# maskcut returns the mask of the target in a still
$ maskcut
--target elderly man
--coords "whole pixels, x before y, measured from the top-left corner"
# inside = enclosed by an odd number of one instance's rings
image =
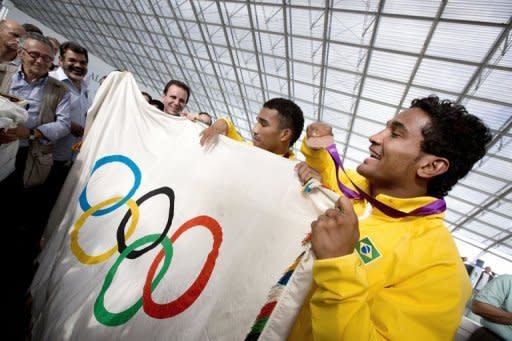
[[[17,56],[18,44],[20,39],[25,33],[24,29],[18,22],[11,20],[1,20],[0,23],[0,92],[5,94],[9,93],[12,75],[16,72],[18,64]]]
[[[290,159],[295,159],[295,156],[291,148],[300,136],[304,125],[304,120],[303,113],[299,106],[290,100],[281,98],[275,98],[265,102],[256,119],[256,123],[252,129],[252,144],[257,147]],[[201,138],[200,143],[203,145],[211,143],[221,134],[242,142],[243,140],[236,130],[232,122],[226,118],[221,118],[201,133]]]
[[[164,112],[170,115],[176,116],[180,116],[180,114],[183,110],[188,102],[190,97],[190,89],[187,84],[178,80],[172,80],[167,83],[165,87],[161,98],[164,105]]]
[[[7,306],[11,306],[9,317],[15,322],[11,327],[15,330],[22,330],[19,324],[23,320],[20,315],[23,297],[32,277],[32,263],[38,252],[39,239],[45,223],[43,218],[45,214],[43,205],[44,197],[44,184],[24,189],[24,177],[25,165],[29,148],[29,142],[33,146],[48,149],[60,139],[68,134],[70,130],[70,115],[69,111],[70,95],[64,84],[48,76],[49,69],[54,57],[54,51],[52,45],[44,36],[34,33],[27,33],[22,39],[18,53],[21,65],[11,79],[10,94],[26,99],[28,103],[28,119],[25,124],[21,124],[14,128],[0,132],[0,143],[8,143],[19,139],[20,145],[16,158],[16,170],[0,183],[0,206],[2,210],[2,226],[5,226],[4,236],[9,242],[7,248],[12,256],[5,273],[18,273],[10,284]]]
[[[19,56],[21,64],[16,73],[11,77],[10,94],[26,99],[28,103],[28,121],[24,124],[19,124],[17,128],[10,129],[0,132],[0,143],[8,143],[19,139],[20,146],[16,158],[16,170],[7,178],[1,184],[3,194],[7,193],[14,198],[21,201],[7,200],[6,207],[13,206],[12,210],[5,210],[15,216],[15,212],[20,211],[20,207],[31,207],[31,215],[21,214],[16,217],[16,224],[29,226],[31,232],[36,240],[43,226],[44,209],[41,203],[41,186],[36,186],[28,190],[23,189],[24,183],[25,163],[27,159],[29,143],[36,144],[48,150],[70,132],[70,95],[64,84],[48,76],[49,68],[53,60],[54,52],[51,44],[45,37],[35,33],[27,33],[20,42]]]
[[[22,40],[19,54],[21,65],[11,79],[10,94],[27,99],[29,118],[25,125],[20,125],[16,128],[7,130],[0,133],[0,143],[11,142],[15,140],[20,140],[20,151],[25,157],[18,157],[20,163],[24,163],[28,142],[34,140],[42,144],[55,143],[70,132],[70,115],[69,111],[70,95],[63,84],[54,80],[50,82],[48,74],[49,67],[53,59],[54,52],[51,44],[45,37],[35,33],[27,33]],[[53,113],[53,121],[40,123],[40,111],[43,103],[48,104]],[[23,167],[17,167],[19,172]],[[50,94],[45,98],[45,94]],[[56,94],[59,98],[55,99]]]
[[[17,56],[18,44],[21,37],[25,34],[25,30],[20,24],[15,21],[6,19],[0,21],[0,62],[12,62]]]

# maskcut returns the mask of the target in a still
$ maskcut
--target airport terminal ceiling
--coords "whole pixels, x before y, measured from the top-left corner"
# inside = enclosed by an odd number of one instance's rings
[[[139,83],[159,94],[169,79],[182,79],[192,87],[192,96],[188,106],[189,111],[206,111],[217,116],[230,116],[243,136],[250,139],[250,129],[263,102],[274,97],[291,98],[301,106],[306,116],[306,124],[321,120],[333,125],[337,145],[348,167],[354,167],[368,155],[368,135],[383,127],[386,121],[408,106],[412,99],[433,94],[461,103],[491,126],[493,137],[487,155],[450,193],[447,199],[446,221],[463,254],[471,259],[480,258],[500,273],[509,272],[512,259],[512,36],[512,4],[511,0],[469,1],[423,1],[418,0],[344,1],[183,1],[73,0],[33,1],[12,0],[18,9],[71,40],[75,40],[87,47],[89,51],[114,67],[131,71]]]

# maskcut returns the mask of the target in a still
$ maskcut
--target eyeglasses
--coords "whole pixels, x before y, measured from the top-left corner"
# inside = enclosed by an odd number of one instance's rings
[[[36,60],[39,58],[41,58],[45,63],[49,63],[53,61],[54,58],[48,55],[39,53],[40,52],[32,51],[28,51],[27,49],[23,48],[22,48],[30,57]]]

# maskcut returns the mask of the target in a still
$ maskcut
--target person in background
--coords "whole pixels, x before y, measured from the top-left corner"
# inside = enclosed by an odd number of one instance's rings
[[[142,91],[141,93],[148,103],[150,103],[152,99],[152,96],[150,95],[146,92]]]
[[[474,287],[476,292],[480,291],[480,290],[486,286],[486,284],[496,277],[496,275],[492,270],[490,266],[486,266],[481,274]]]
[[[195,122],[196,121],[202,122],[208,126],[212,126],[212,119],[211,115],[206,112],[200,112],[196,114],[187,112],[183,112],[182,111],[181,116],[186,117],[190,120]]]
[[[70,133],[58,140],[55,146],[54,155],[54,165],[47,181],[46,199],[45,203],[48,207],[47,212],[49,213],[55,202],[76,156],[72,149],[75,144],[80,141],[83,136],[87,112],[90,105],[88,88],[85,78],[88,72],[88,52],[86,48],[75,42],[67,41],[60,45],[59,58],[59,67],[57,70],[50,72],[50,76],[64,83],[68,89],[70,94],[70,116],[71,120]]]
[[[470,275],[474,267],[474,265],[469,262],[468,258],[464,256],[465,257],[461,257],[461,261],[462,260],[468,274],[469,275]]]
[[[16,59],[18,50],[18,45],[21,38],[25,33],[23,26],[13,20],[4,19],[6,20],[0,20],[0,63],[11,63]]]
[[[37,34],[43,35],[43,33],[41,29],[35,25],[34,24],[26,23],[22,24],[22,25],[25,31],[26,32],[39,33]]]
[[[213,122],[212,123],[212,119],[211,115],[206,112],[200,112],[197,114],[197,118],[196,120],[200,121],[207,125],[207,126],[211,126]]]
[[[53,45],[43,36],[36,33],[26,33],[21,40],[18,54],[21,65],[11,78],[10,94],[27,99],[28,104],[28,121],[12,129],[0,131],[0,143],[8,143],[19,139],[19,146],[16,158],[16,170],[0,183],[0,206],[3,212],[2,221],[4,236],[10,242],[6,249],[11,257],[4,271],[18,274],[8,283],[7,308],[10,312],[8,317],[12,322],[7,322],[11,331],[18,332],[24,331],[24,297],[33,275],[33,262],[39,251],[39,242],[45,224],[44,217],[44,184],[24,189],[23,178],[30,143],[44,145],[56,142],[70,132],[70,95],[65,85],[48,76],[49,68],[54,58]],[[42,108],[47,108],[46,113],[53,115],[53,121],[40,123],[38,119]],[[24,339],[24,335],[17,335],[15,339]]]
[[[50,71],[56,70],[58,68],[59,62],[59,53],[57,53],[59,51],[60,43],[55,37],[47,36],[48,39],[52,44],[56,52],[55,59],[54,57],[54,62],[50,68]]]
[[[480,323],[486,328],[478,330],[471,336],[470,340],[512,340],[512,275],[508,274],[504,274],[497,277],[485,285],[475,297],[472,304],[472,312],[482,317]]]
[[[161,99],[164,105],[164,112],[170,115],[176,116],[180,116],[180,114],[183,110],[188,102],[190,98],[190,94],[191,92],[189,86],[183,82],[178,80],[170,80],[166,85],[163,91],[162,97]]]
[[[254,146],[290,159],[295,159],[295,155],[292,150],[292,146],[300,136],[304,125],[304,118],[303,113],[300,107],[292,101],[284,98],[274,98],[264,103],[264,104],[256,118],[256,122],[252,129],[252,143]],[[207,145],[215,142],[218,135],[225,135],[232,139],[242,142],[244,141],[240,134],[237,132],[232,122],[227,118],[220,118],[213,124],[201,132],[201,145]]]
[[[17,71],[20,61],[17,57],[18,53],[18,45],[21,38],[25,33],[24,28],[20,24],[13,20],[9,20],[0,20],[0,92],[5,95],[9,94],[12,77]]]
[[[149,102],[149,104],[153,106],[162,111],[164,110],[164,104],[160,101],[156,99],[151,99]]]

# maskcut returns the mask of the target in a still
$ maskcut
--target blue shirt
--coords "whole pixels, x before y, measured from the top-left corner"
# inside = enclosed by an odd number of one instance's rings
[[[24,126],[30,129],[37,129],[45,136],[40,139],[41,143],[56,142],[70,132],[70,95],[68,91],[58,104],[56,111],[56,118],[54,122],[38,125],[38,119],[44,87],[48,79],[48,74],[34,81],[29,83],[25,80],[25,76],[20,66],[17,72],[13,75],[10,90],[10,94],[23,98],[28,101],[28,119]],[[20,139],[20,146],[28,146],[28,139]]]
[[[87,111],[90,105],[89,96],[87,85],[83,80],[81,83],[81,87],[80,92],[75,86],[65,73],[63,69],[60,66],[58,69],[49,73],[50,76],[64,83],[70,91],[70,115],[71,121],[85,128],[85,124]],[[54,155],[54,160],[65,161],[71,160],[75,156],[71,147],[81,139],[69,133],[58,141],[55,148]]]
[[[512,312],[512,275],[501,275],[488,282],[486,286],[476,295],[474,299],[479,301],[509,312]],[[484,326],[500,336],[506,340],[512,340],[512,325],[508,325],[491,322],[482,317],[480,322]]]

